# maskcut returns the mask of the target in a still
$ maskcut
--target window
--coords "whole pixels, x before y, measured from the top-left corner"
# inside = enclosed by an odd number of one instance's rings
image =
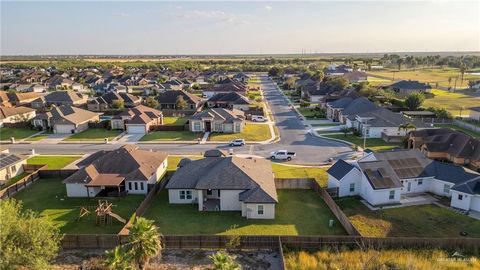
[[[128,182],[128,189],[131,190],[132,190],[132,182]]]
[[[144,183],[142,182],[140,182],[140,189],[143,190],[144,190]]]
[[[463,200],[463,195],[462,194],[458,194],[458,200]]]
[[[136,182],[134,182],[134,189],[137,190],[138,190],[138,183]]]
[[[194,131],[201,131],[201,126],[199,122],[195,122],[194,125]]]
[[[179,191],[179,196],[180,200],[184,200],[185,198],[185,192],[186,191],[183,190]]]
[[[392,200],[394,199],[395,195],[395,191],[393,190],[392,189],[389,193],[389,199]]]
[[[214,126],[215,126],[215,130],[217,131],[221,131],[222,129],[221,123],[215,123]]]
[[[444,193],[449,193],[450,191],[450,186],[446,184],[444,186]]]
[[[350,192],[354,192],[355,190],[355,183],[350,183],[350,189],[349,187]]]
[[[235,132],[240,132],[241,127],[240,129],[240,123],[236,123],[235,126]]]
[[[418,181],[418,185],[422,185],[423,183],[423,179],[419,179]]]
[[[192,191],[188,190],[187,192],[186,190],[186,199],[191,200],[192,198]]]
[[[257,214],[259,215],[263,215],[264,213],[264,206],[262,205],[257,205]]]
[[[212,190],[210,189],[208,190],[207,191],[207,195],[212,195]]]

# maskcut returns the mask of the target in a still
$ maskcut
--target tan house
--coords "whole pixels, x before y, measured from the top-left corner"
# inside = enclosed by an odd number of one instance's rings
[[[30,121],[32,119],[36,116],[36,112],[34,109],[26,107],[21,106],[19,107],[8,107],[0,106],[0,127],[1,127],[6,123],[18,123]]]
[[[113,109],[116,101],[122,102],[124,107],[128,108],[129,107],[134,107],[141,104],[141,98],[127,93],[108,92],[100,97],[88,101],[87,106],[88,110],[93,111],[103,111]]]
[[[27,163],[27,157],[25,156],[15,154],[5,153],[1,152],[3,153],[0,153],[0,186],[1,186],[9,179],[19,175],[24,172],[23,164],[24,165],[28,164]]]
[[[71,106],[64,105],[58,107],[54,106],[49,112],[39,114],[34,118],[32,122],[35,127],[41,127],[45,129],[49,128],[53,130],[54,133],[66,134],[71,133],[77,133],[88,129],[88,122],[99,122],[99,118],[100,114],[92,112],[86,110]]]
[[[111,129],[117,129],[126,130],[130,134],[146,134],[150,131],[152,126],[157,126],[163,124],[163,115],[161,111],[142,105],[134,107],[115,116],[111,121]]]
[[[73,106],[79,106],[83,105],[87,103],[88,97],[79,93],[72,91],[55,91],[34,100],[31,103],[32,108],[40,109],[48,107],[53,105],[60,106],[64,105]]]
[[[245,116],[244,112],[239,110],[235,109],[230,110],[222,108],[213,108],[197,113],[190,117],[189,122],[189,127],[192,132],[208,132],[231,133],[238,133],[242,132],[245,126]]]

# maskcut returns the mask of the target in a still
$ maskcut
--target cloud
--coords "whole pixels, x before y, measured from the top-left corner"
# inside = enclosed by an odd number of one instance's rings
[[[184,19],[193,20],[207,20],[220,22],[232,24],[250,24],[250,22],[244,18],[245,16],[235,14],[217,10],[184,10],[186,11],[178,12],[174,16]]]
[[[272,6],[268,5],[266,5],[265,8],[267,11],[270,11],[274,8]]]

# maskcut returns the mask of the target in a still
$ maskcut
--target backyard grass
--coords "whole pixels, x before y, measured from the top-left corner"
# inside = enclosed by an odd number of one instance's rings
[[[263,220],[247,219],[241,216],[240,211],[224,212],[210,212],[198,211],[198,205],[182,204],[168,204],[168,191],[162,191],[145,214],[145,218],[154,220],[159,229],[162,234],[227,234],[250,235],[316,235],[320,234],[329,235],[342,235],[346,233],[338,221],[330,228],[328,223],[330,219],[336,220],[334,216],[318,195],[313,190],[278,190],[278,196],[279,202],[276,206],[276,217],[272,220]]]
[[[297,108],[302,115],[307,119],[311,120],[314,119],[325,119],[326,117],[326,115],[324,111],[319,109],[311,108],[305,108],[299,107],[301,108]]]
[[[77,221],[80,211],[80,207],[85,206],[97,207],[99,198],[70,198],[66,197],[66,189],[61,179],[42,179],[29,187],[19,192],[14,198],[23,201],[24,208],[36,211],[50,220],[60,229],[62,233],[79,234],[114,234],[118,233],[124,224],[112,219],[112,225],[100,226],[95,225],[94,208],[90,209],[93,213]],[[108,202],[113,203],[112,211],[127,220],[128,220],[144,198],[144,195],[130,195],[120,198],[108,198]]]
[[[24,172],[22,172],[22,173],[14,177],[9,179],[5,182],[3,186],[1,186],[0,190],[4,189],[10,186],[15,184],[17,182],[24,177],[28,175],[28,173]]]
[[[163,117],[163,121],[164,125],[169,126],[176,126],[185,125],[188,120],[188,118],[184,117]]]
[[[383,140],[384,139],[378,138],[368,138],[366,141],[366,148],[375,151],[388,150],[399,147],[403,147],[398,143],[388,143]],[[359,146],[359,147],[363,147],[363,139],[360,137],[353,135],[349,135],[345,136],[344,134],[322,134],[322,136],[334,138],[344,140],[352,143]]]
[[[68,165],[69,164],[81,158],[81,156],[75,156],[60,155],[56,156],[36,156],[32,157],[27,160],[27,164],[32,164],[36,165],[41,164],[47,164],[49,170],[61,169]]]
[[[337,200],[337,203],[342,209],[352,223],[363,236],[380,237],[461,237],[459,233],[463,231],[467,232],[469,237],[480,237],[480,221],[476,220],[472,218],[435,205],[425,205],[386,209],[377,211],[372,211],[357,199],[353,198],[343,198]]]
[[[271,137],[270,129],[268,124],[246,124],[246,125],[241,133],[211,133],[209,140],[212,141],[230,141],[236,139],[243,139],[247,141],[264,141],[270,139]]]
[[[327,168],[302,167],[290,166],[280,165],[272,162],[272,168],[276,178],[314,178],[322,187],[326,187],[328,179],[326,172]]]
[[[480,137],[480,133],[454,125],[455,124],[435,124],[435,127],[448,128],[463,132],[473,137]]]
[[[174,171],[177,169],[178,165],[179,162],[184,158],[188,158],[192,160],[197,160],[203,158],[203,156],[169,156],[167,161],[168,163],[167,171]]]
[[[0,128],[0,141],[9,141],[11,137],[13,137],[17,140],[23,139],[34,134],[38,132],[39,131],[31,129],[23,128],[10,128],[2,127],[4,128]]]
[[[122,131],[120,130],[110,130],[99,128],[89,128],[89,129],[73,135],[63,140],[66,141],[102,141],[106,138],[108,138],[108,140],[112,140],[116,137],[122,133]]]
[[[199,138],[202,138],[203,134],[204,133],[196,133],[188,131],[154,131],[156,132],[151,132],[147,134],[140,139],[140,141],[190,141],[195,140]]]
[[[480,93],[476,93],[471,90],[459,90],[452,92],[436,89],[432,89],[433,98],[426,98],[422,106],[427,108],[428,107],[443,108],[449,111],[452,115],[456,116],[460,116],[460,112],[464,117],[469,115],[469,108],[477,106],[480,104]]]

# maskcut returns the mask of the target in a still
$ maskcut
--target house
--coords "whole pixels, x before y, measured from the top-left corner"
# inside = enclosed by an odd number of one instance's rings
[[[153,126],[163,125],[163,115],[161,111],[142,105],[137,106],[129,109],[115,116],[111,120],[111,129],[117,129],[126,130],[128,134],[147,134]]]
[[[247,83],[250,78],[251,77],[246,74],[242,72],[241,72],[234,74],[232,78],[241,82]]]
[[[327,118],[335,122],[339,122],[345,124],[349,127],[352,127],[351,120],[354,120],[357,114],[359,114],[374,111],[380,109],[375,104],[364,97],[355,98],[349,97],[345,97],[326,104],[327,112]],[[346,122],[349,120],[350,124]]]
[[[24,93],[15,92],[13,93],[7,93],[8,99],[10,103],[14,106],[21,106],[30,104],[32,102],[40,97],[39,93],[32,92]]]
[[[74,82],[71,86],[72,90],[83,93],[86,92],[88,92],[88,89],[84,87],[84,85],[80,83]]]
[[[19,107],[8,107],[0,106],[0,127],[4,127],[4,123],[16,123],[27,122],[36,116],[36,112],[34,109],[26,107],[21,106]]]
[[[322,102],[325,97],[326,96],[336,91],[337,91],[337,87],[333,85],[329,84],[319,83],[315,83],[313,84],[309,84],[302,87],[301,90],[302,95],[303,99],[308,100],[311,102],[319,103]]]
[[[134,107],[141,104],[141,98],[127,93],[108,92],[108,93],[94,99],[88,101],[87,106],[88,110],[93,111],[103,111],[108,110],[113,108],[115,104],[115,101],[121,101],[124,107]]]
[[[6,181],[23,173],[25,168],[22,166],[27,164],[27,156],[1,152],[0,155],[0,186],[2,186]]]
[[[325,72],[324,72],[326,76],[342,76],[347,73],[353,72],[353,68],[350,67],[346,65],[341,65],[331,64],[331,66],[330,64]]]
[[[70,89],[73,83],[74,83],[72,80],[65,78],[69,75],[66,75],[64,76],[56,74],[58,75],[55,75],[46,81],[46,83],[50,89]]]
[[[64,105],[73,106],[79,106],[83,105],[87,103],[88,97],[79,93],[72,91],[56,91],[48,93],[47,95],[38,98],[32,101],[31,104],[32,108],[40,109],[52,106],[53,105],[60,106]]]
[[[99,122],[99,114],[75,107],[66,105],[60,106],[54,106],[49,112],[37,114],[33,119],[32,122],[35,127],[40,127],[44,129],[51,128],[54,133],[67,134],[72,133],[78,133],[87,129],[88,129],[88,123],[93,122]]]
[[[228,93],[223,93],[217,94],[208,99],[207,103],[209,108],[220,108],[235,109],[243,111],[249,111],[251,103],[248,98],[236,92],[230,92]]]
[[[197,113],[190,117],[189,127],[192,132],[209,132],[232,133],[241,133],[245,125],[245,116],[244,112],[236,109],[230,110],[225,109],[221,108],[213,108]]]
[[[400,96],[408,96],[409,94],[416,93],[430,93],[431,91],[431,86],[427,84],[412,80],[401,80],[386,87],[389,89],[391,89]]]
[[[350,163],[340,160],[327,170],[328,178],[328,188],[335,188],[339,197],[352,196],[360,196],[371,205],[376,206],[395,204],[399,204],[403,195],[427,192],[450,198],[450,205],[458,209],[480,211],[480,186],[476,186],[480,181],[480,174],[459,166],[432,160],[427,158],[418,150],[390,150],[392,151],[373,152],[355,162]]]
[[[166,89],[175,90],[183,90],[186,85],[181,81],[176,79],[171,80],[167,81],[161,85],[164,85]]]
[[[94,160],[90,159],[91,163],[85,165],[62,182],[66,185],[67,197],[73,197],[118,196],[128,194],[147,194],[150,189],[160,180],[167,170],[168,162],[168,154],[161,152],[141,150],[136,146],[130,145],[126,145],[115,150],[109,151],[103,151],[96,155]]]
[[[159,108],[163,110],[164,109],[177,110],[177,101],[179,97],[183,98],[187,105],[186,110],[197,110],[201,105],[201,98],[195,95],[189,93],[183,90],[171,90],[165,91],[160,93],[156,98],[159,104]]]
[[[182,164],[171,178],[166,186],[168,193],[170,204],[198,204],[198,211],[239,211],[244,218],[251,219],[275,219],[275,206],[278,201],[271,164],[268,160],[255,158],[249,159],[240,158],[235,156],[227,157],[208,157],[198,160],[183,160]]]
[[[248,91],[247,86],[247,85],[241,82],[235,81],[232,82],[218,85],[207,89],[203,91],[203,93],[204,97],[209,98],[217,94],[233,92],[236,92],[242,95],[246,96]]]
[[[352,72],[348,72],[343,74],[343,77],[348,81],[351,83],[367,82],[368,81],[368,77],[367,73],[360,71],[354,71]]]
[[[417,149],[429,158],[444,161],[448,161],[455,164],[467,166],[474,170],[480,171],[480,139],[473,137],[461,132],[446,128],[442,128],[440,129],[426,129],[410,132],[408,140],[408,148]]]
[[[470,108],[470,111],[469,118],[473,120],[480,121],[480,106],[478,107],[474,107]]]

